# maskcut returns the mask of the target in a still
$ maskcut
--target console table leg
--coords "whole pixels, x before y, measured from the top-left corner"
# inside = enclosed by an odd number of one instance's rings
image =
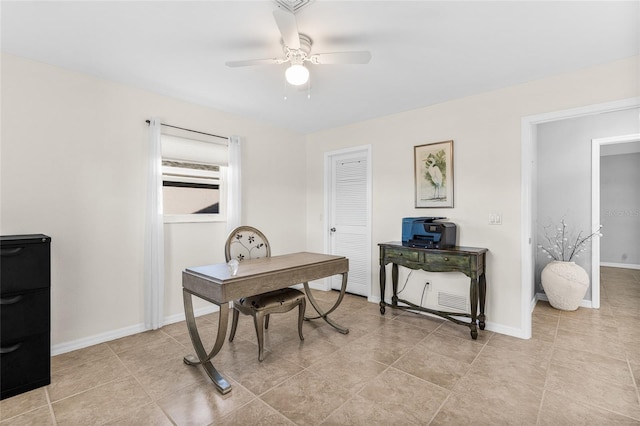
[[[470,290],[470,306],[471,304],[470,322],[469,327],[470,325],[471,335],[472,339],[476,340],[478,335],[477,328],[477,324],[478,296],[478,279],[471,279]]]
[[[393,289],[392,296],[392,307],[397,307],[398,303],[397,291],[398,289],[398,264],[394,263],[392,263],[392,291]]]
[[[380,268],[379,276],[380,282],[380,302],[379,304],[380,308],[380,312],[383,316],[385,313],[385,307],[386,303],[385,302],[386,280],[386,265],[381,263]]]
[[[480,330],[485,330],[485,309],[486,287],[486,278],[484,273],[481,273],[479,280],[479,299],[480,313],[478,318],[479,320],[479,326]]]

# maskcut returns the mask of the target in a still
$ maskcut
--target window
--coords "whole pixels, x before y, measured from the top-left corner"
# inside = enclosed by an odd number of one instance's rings
[[[201,164],[181,161],[163,160],[163,209],[165,215],[206,214],[220,214],[220,166],[207,164]]]
[[[197,140],[167,134],[163,134],[161,138],[162,151],[163,211],[166,222],[187,222],[220,221],[225,220],[225,175],[228,158],[228,148],[226,143]]]

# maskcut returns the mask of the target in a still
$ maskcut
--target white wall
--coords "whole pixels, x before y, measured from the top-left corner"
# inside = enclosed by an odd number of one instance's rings
[[[324,152],[358,145],[371,144],[373,161],[373,229],[372,266],[373,297],[379,297],[378,260],[379,251],[376,243],[392,240],[399,240],[401,236],[401,218],[408,216],[445,216],[458,225],[459,245],[486,247],[490,250],[487,259],[488,292],[487,297],[487,328],[519,336],[521,324],[521,222],[521,117],[639,96],[637,75],[638,57],[449,102],[312,134],[307,137],[307,237],[309,250],[321,250],[323,246],[323,169],[322,156]],[[451,209],[414,209],[413,147],[417,145],[454,139],[454,163],[455,207]],[[503,224],[498,226],[488,224],[490,212],[502,212]]]
[[[537,239],[539,244],[544,240],[544,226],[552,224],[558,225],[560,220],[564,218],[572,235],[576,235],[579,231],[588,236],[591,232],[591,163],[592,139],[629,134],[638,133],[640,124],[639,119],[640,109],[632,109],[551,122],[538,125],[537,130]],[[585,246],[586,251],[573,260],[585,269],[591,279],[591,247],[590,243]],[[538,251],[536,262],[536,280],[538,292],[542,292],[540,281],[541,270],[550,261],[544,253]],[[585,300],[592,300],[590,288],[585,296]],[[627,182],[626,184],[636,187],[632,191],[637,191],[637,183]]]
[[[601,167],[600,171],[601,189],[600,219],[603,226],[603,235],[600,246],[601,254],[601,262],[628,265],[640,268],[640,152],[626,154],[601,156]]]
[[[147,129],[146,119],[156,115],[169,124],[222,135],[237,134],[243,136],[243,221],[261,228],[271,240],[275,253],[305,250],[305,213],[304,136],[219,111],[9,55],[2,54],[2,113],[0,178],[0,234],[5,235],[25,233],[43,233],[52,236],[52,343],[54,347],[141,326],[143,322],[143,278]],[[180,273],[183,267],[224,261],[223,246],[227,224],[221,223],[166,225],[166,316],[183,312]]]

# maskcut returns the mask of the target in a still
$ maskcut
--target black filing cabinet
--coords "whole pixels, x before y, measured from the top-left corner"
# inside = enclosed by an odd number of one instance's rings
[[[46,385],[50,383],[50,248],[51,238],[41,234],[0,236],[0,400]]]

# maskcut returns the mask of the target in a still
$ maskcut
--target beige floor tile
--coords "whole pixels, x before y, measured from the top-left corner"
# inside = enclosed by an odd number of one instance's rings
[[[134,347],[126,351],[120,352],[118,356],[124,365],[134,374],[149,367],[149,366],[167,359],[182,360],[184,356],[194,353],[193,350],[186,349],[184,346],[173,339],[169,337],[167,338],[162,338],[156,342],[149,342],[143,346]]]
[[[441,334],[437,331],[425,338],[419,345],[432,352],[434,352],[465,363],[470,363],[474,361],[484,346],[484,342],[478,342],[470,339]]]
[[[393,320],[388,322],[383,326],[348,344],[341,348],[352,353],[354,357],[365,357],[387,365],[391,364],[408,351],[423,339],[429,335],[428,331]]]
[[[147,394],[133,377],[125,377],[62,400],[56,402],[52,405],[58,425],[98,425],[128,415],[151,401]]]
[[[513,409],[493,400],[487,399],[486,394],[478,394],[480,395],[462,394],[452,394],[434,418],[430,424],[434,426],[439,425],[472,425],[476,426],[513,425],[535,425],[536,421],[535,416],[531,417],[532,414],[537,414],[537,408],[533,410],[524,407],[520,407]]]
[[[551,365],[545,386],[545,389],[586,404],[619,413],[640,421],[640,404],[635,386],[631,385],[623,385],[593,378],[583,372],[556,365]]]
[[[18,415],[47,405],[48,403],[44,387],[7,398],[0,401],[0,420],[4,420]]]
[[[104,358],[112,357],[114,353],[106,342],[85,348],[72,351],[67,353],[54,356],[51,359],[51,373],[75,367],[80,364],[93,363],[97,362]]]
[[[402,425],[419,424],[406,421],[400,421],[395,414],[382,408],[376,403],[363,398],[359,395],[355,395],[330,415],[321,425],[326,426],[361,425],[378,425],[382,426],[393,425]]]
[[[346,350],[341,350],[309,366],[308,370],[334,383],[336,383],[353,393],[359,391],[362,387],[382,373],[388,366],[377,362],[369,358],[354,356],[353,352]]]
[[[549,316],[557,319],[560,315],[560,311],[554,308],[550,305],[548,301],[538,301],[535,306],[534,310],[533,317],[536,318],[542,315],[545,316]]]
[[[495,334],[488,330],[478,330],[478,335],[476,340],[472,339],[470,332],[470,328],[466,326],[453,323],[454,322],[443,322],[441,326],[437,328],[437,332],[442,334],[455,336],[461,338],[467,339],[471,341],[473,340],[480,343],[485,343]]]
[[[211,382],[203,381],[187,387],[174,394],[169,395],[157,401],[157,403],[176,425],[207,425],[215,423],[230,413],[246,404],[254,398],[252,394],[237,383],[230,381],[233,390],[224,395],[220,394]]]
[[[549,365],[549,360],[544,358],[529,357],[517,352],[508,352],[487,345],[473,363],[471,369],[472,372],[481,374],[487,377],[494,376],[501,379],[506,379],[524,383],[542,388],[544,385],[547,372]]]
[[[266,426],[290,426],[295,424],[274,409],[258,399],[255,399],[225,416],[215,423],[216,425],[227,426],[247,425]]]
[[[640,363],[638,364],[630,363],[630,367],[635,381],[636,386],[638,389],[640,391]],[[639,394],[640,396],[640,392],[639,391]]]
[[[281,413],[295,424],[304,425],[318,424],[344,403],[351,395],[348,391],[331,381],[308,371],[304,371],[262,395],[261,399]]]
[[[622,360],[601,355],[588,352],[579,351],[556,348],[551,359],[551,364],[575,370],[591,378],[620,384],[624,386],[633,386],[633,380],[629,370],[628,363]]]
[[[181,358],[169,359],[156,362],[146,368],[136,372],[135,376],[145,390],[153,400],[157,400],[167,395],[178,391],[183,388],[209,378],[200,366],[192,366],[185,364]]]
[[[521,355],[542,361],[549,360],[551,357],[553,349],[553,344],[545,340],[537,339],[535,336],[530,339],[522,339],[505,335],[495,334],[487,343],[487,347],[506,353],[516,355]]]
[[[471,367],[471,363],[462,362],[428,350],[422,345],[418,345],[400,358],[391,366],[407,373],[445,388],[450,389],[455,385],[460,378],[464,376]]]
[[[307,367],[333,353],[337,351],[339,347],[324,339],[320,338],[313,339],[305,338],[304,342],[297,339],[287,341],[278,346],[273,348],[273,353],[284,359],[294,363],[300,366]]]
[[[448,390],[391,367],[369,383],[357,394],[369,402],[392,414],[396,420],[393,424],[425,424],[434,416],[444,401],[451,394]]]
[[[435,418],[432,424],[460,424],[491,425],[502,424],[506,425],[517,424],[535,424],[543,392],[543,388],[532,384],[495,375],[487,375],[472,370],[468,374],[458,381],[453,389],[454,393],[447,401]]]
[[[606,426],[640,425],[640,421],[629,418],[613,412],[601,409],[590,404],[579,403],[568,397],[546,390],[539,416],[538,426],[580,425],[585,426],[597,426],[608,425]]]
[[[308,331],[304,331],[305,339],[323,339],[333,344],[338,347],[341,347],[367,334],[368,332],[359,328],[349,327],[349,324],[343,323],[337,323],[340,325],[348,328],[350,333],[344,334],[332,327],[323,327]],[[295,335],[297,337],[297,331]]]
[[[8,419],[6,420],[0,421],[0,425],[13,426],[32,426],[36,425],[40,426],[51,425],[55,424],[53,420],[49,406],[45,406]]]
[[[222,374],[230,377],[252,392],[256,395],[260,395],[272,388],[287,380],[293,376],[301,372],[303,368],[298,364],[290,362],[275,354],[271,354],[265,358],[261,363],[258,359],[257,352],[254,345],[246,344],[251,346],[251,350],[245,352],[244,356],[238,357],[232,362],[227,362],[220,364]]]
[[[142,425],[149,426],[170,426],[173,424],[164,413],[154,402],[143,406],[127,416],[108,422],[104,425],[115,426],[138,426]]]
[[[102,384],[130,375],[130,373],[114,353],[110,351],[110,355],[95,362],[78,364],[73,368],[53,371],[51,375],[51,383],[48,388],[50,399],[53,402],[90,389]]]
[[[374,312],[366,308],[362,308],[354,312],[347,312],[344,316],[336,315],[335,320],[339,323],[348,326],[350,330],[357,329],[367,332],[374,331],[385,325],[389,321],[394,318],[390,315],[380,315],[379,311]]]
[[[597,335],[586,333],[571,332],[563,330],[558,330],[556,341],[557,347],[569,350],[582,351],[590,352],[620,359],[625,359],[625,354],[623,345],[616,334],[612,335]]]

